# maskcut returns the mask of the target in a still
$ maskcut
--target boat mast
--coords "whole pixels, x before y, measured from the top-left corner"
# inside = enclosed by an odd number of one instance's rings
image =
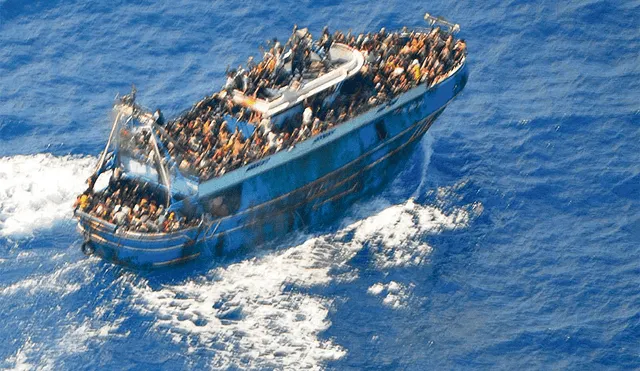
[[[157,137],[153,129],[155,122],[153,115],[135,104],[135,96],[137,91],[134,84],[131,93],[123,98],[122,101],[124,108],[130,109],[129,116],[138,120],[149,133],[159,175],[160,181],[166,188],[166,202],[167,206],[170,205],[171,197],[171,181],[161,153],[158,146]]]
[[[158,146],[156,134],[154,132],[152,126],[148,125],[147,127],[151,135],[150,134],[151,141],[153,145],[153,149],[157,159],[157,164],[160,171],[159,172],[161,181],[165,186],[167,190],[167,205],[171,204],[170,203],[171,197],[171,181],[168,175],[168,171],[167,170]]]
[[[112,128],[106,145],[95,168],[93,176],[99,175],[103,167],[113,139],[114,135],[117,131],[122,113],[119,111],[117,114],[115,119],[112,125]]]

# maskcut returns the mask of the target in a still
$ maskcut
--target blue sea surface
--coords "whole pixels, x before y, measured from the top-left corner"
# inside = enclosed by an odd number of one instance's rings
[[[393,1],[167,1],[0,0],[0,369],[338,369],[578,369],[640,369],[640,1]],[[351,206],[327,231],[294,233],[281,243],[264,245],[216,262],[200,261],[160,271],[135,271],[83,256],[70,208],[109,136],[112,98],[137,85],[139,102],[173,117],[223,84],[225,67],[243,64],[267,38],[285,39],[295,23],[318,33],[326,23],[333,30],[372,31],[424,25],[423,14],[427,11],[459,23],[469,48],[470,79],[463,93],[446,109],[396,179],[380,194]]]

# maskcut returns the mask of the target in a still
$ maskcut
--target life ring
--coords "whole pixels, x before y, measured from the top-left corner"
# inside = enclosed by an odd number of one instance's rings
[[[81,251],[87,256],[89,256],[93,254],[94,253],[94,249],[92,244],[90,240],[86,240],[82,243],[81,247]]]

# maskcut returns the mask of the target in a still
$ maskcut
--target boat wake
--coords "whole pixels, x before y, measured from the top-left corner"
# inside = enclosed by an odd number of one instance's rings
[[[422,241],[424,236],[466,226],[475,215],[471,205],[446,214],[434,207],[417,204],[413,199],[401,204],[389,206],[385,200],[379,199],[366,205],[357,206],[356,214],[368,212],[367,207],[384,208],[375,215],[347,224],[336,233],[309,238],[299,235],[295,238],[304,242],[290,248],[262,253],[250,259],[214,269],[203,276],[177,285],[168,285],[154,289],[145,281],[133,287],[135,308],[142,313],[156,318],[153,326],[162,333],[166,333],[174,342],[186,344],[191,352],[213,349],[214,355],[211,366],[215,368],[283,368],[287,369],[318,368],[327,361],[341,358],[348,351],[331,339],[320,339],[319,334],[331,325],[327,317],[335,299],[309,293],[311,288],[349,282],[358,278],[358,269],[350,265],[350,260],[366,246],[373,252],[373,265],[381,270],[424,264],[432,248]],[[381,296],[383,305],[398,309],[408,306],[412,285],[392,282],[386,284],[380,283],[368,289],[369,294]]]
[[[76,196],[86,188],[84,181],[90,174],[95,163],[95,158],[88,156],[67,156],[57,157],[50,154],[37,154],[35,155],[22,155],[0,158],[0,237],[18,237],[29,235],[36,229],[51,227],[55,221],[71,217],[71,208]]]
[[[318,333],[330,326],[327,317],[331,299],[306,294],[305,290],[312,286],[325,285],[331,282],[329,271],[336,261],[340,261],[339,252],[318,239],[312,239],[296,247],[264,255],[212,270],[203,277],[174,286],[167,286],[155,291],[145,284],[132,288],[137,309],[156,318],[154,327],[169,334],[175,342],[188,344],[190,352],[206,349],[215,351],[210,365],[214,368],[276,368],[297,369],[314,367],[324,360],[341,358],[345,351],[330,340],[318,340]]]
[[[427,132],[424,136],[420,142],[422,153],[424,160],[421,167],[420,182],[418,186],[412,195],[413,198],[417,198],[422,195],[427,179],[428,164],[430,163],[433,152],[433,145],[434,139],[430,132]]]
[[[140,332],[158,342],[167,341],[191,353],[206,354],[202,361],[210,368],[234,368],[319,369],[329,361],[342,358],[349,351],[335,339],[322,337],[322,332],[331,326],[329,314],[337,297],[321,294],[323,287],[348,284],[359,279],[360,268],[352,259],[364,249],[368,249],[371,268],[385,272],[427,264],[432,250],[425,237],[468,225],[482,210],[476,204],[443,208],[447,197],[453,197],[459,187],[438,189],[436,205],[423,205],[413,198],[396,204],[384,197],[358,203],[351,207],[336,232],[313,236],[297,233],[290,236],[282,248],[256,250],[229,263],[215,265],[198,275],[170,284],[158,285],[134,272],[125,272],[113,277],[113,269],[93,258],[76,261],[65,251],[62,257],[48,257],[51,273],[28,276],[0,287],[0,298],[24,304],[11,309],[15,323],[6,324],[20,329],[24,334],[21,344],[0,366],[54,369],[64,362],[92,348],[138,335],[120,329],[124,320],[141,324]],[[69,216],[69,208],[95,160],[89,157],[37,155],[10,157],[0,165],[0,178],[10,180],[0,186],[2,226],[0,233],[5,236],[27,234]],[[411,306],[414,284],[397,279],[366,285],[364,294],[380,297],[380,304],[398,310]],[[32,301],[45,296],[52,303],[35,317],[28,310]],[[56,334],[41,330],[55,317],[58,322]],[[92,304],[85,303],[87,294],[103,298]],[[20,264],[38,264],[37,256],[30,256]],[[425,148],[424,155],[428,166],[429,148]],[[424,191],[422,182],[414,196]],[[389,193],[395,199],[393,188]]]
[[[41,294],[55,294],[59,299],[76,292],[80,289],[82,284],[87,284],[91,282],[89,272],[90,271],[80,268],[88,266],[88,260],[81,260],[73,263],[66,264],[51,273],[38,275],[34,275],[4,287],[0,289],[0,297],[14,296],[19,295],[31,297],[35,297]]]
[[[109,294],[111,287],[104,287],[104,280],[95,274],[95,263],[98,259],[85,259],[73,262],[64,262],[55,267],[51,272],[36,274],[4,287],[0,288],[0,301],[13,304],[4,308],[9,320],[3,323],[5,330],[10,329],[19,334],[19,348],[0,363],[0,369],[31,370],[29,369],[52,370],[60,369],[62,362],[78,354],[90,351],[96,344],[126,336],[119,329],[125,317],[119,317],[112,312],[126,299],[121,297],[110,300],[107,305],[96,305],[96,299]],[[87,300],[86,289],[90,289],[94,298]],[[39,308],[39,302],[45,302],[49,305]]]

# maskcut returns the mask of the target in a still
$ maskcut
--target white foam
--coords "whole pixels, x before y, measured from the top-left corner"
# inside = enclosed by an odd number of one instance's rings
[[[40,293],[55,293],[62,297],[78,291],[83,283],[87,283],[92,279],[88,269],[82,269],[90,264],[88,259],[84,259],[79,261],[65,264],[62,268],[58,269],[52,273],[32,276],[4,287],[0,287],[0,297],[4,296],[27,295],[32,297]]]
[[[54,339],[41,343],[33,341],[30,336],[15,353],[0,364],[0,369],[25,370],[60,370],[60,362],[72,355],[86,352],[93,349],[108,338],[129,336],[129,332],[122,334],[117,332],[124,319],[120,318],[109,322],[96,319],[95,312],[93,317],[84,319],[81,323],[73,323],[77,318],[68,314],[60,318],[61,322],[71,321],[71,323],[61,323],[57,325],[59,333],[54,335]]]
[[[0,158],[0,236],[20,236],[28,234],[37,228],[48,227],[58,220],[71,217],[71,208],[77,194],[83,191],[86,186],[84,182],[91,172],[96,161],[94,157],[65,156],[57,157],[50,154],[35,154]]]
[[[387,284],[377,283],[369,287],[367,293],[374,296],[384,296],[382,303],[387,306],[396,309],[407,307],[414,285],[412,284],[404,285],[394,281],[391,281]]]
[[[329,299],[303,293],[300,289],[330,283],[329,271],[336,261],[341,261],[340,250],[318,238],[313,238],[298,246],[213,270],[206,276],[215,277],[214,281],[204,278],[189,281],[181,285],[164,287],[154,292],[147,284],[134,285],[138,309],[145,313],[155,314],[157,328],[165,332],[175,341],[215,349],[212,368],[283,368],[287,369],[316,368],[324,361],[342,357],[346,352],[330,340],[320,340],[317,335],[331,324],[326,319],[331,303]]]
[[[4,362],[0,363],[0,367],[4,369],[16,371],[23,371],[36,369],[35,365],[28,362],[28,359],[32,353],[35,353],[34,346],[30,339],[28,339],[17,352],[13,355],[8,357]],[[41,364],[38,368],[43,369]]]
[[[368,288],[367,292],[370,294],[375,296],[380,294],[384,291],[385,287],[382,283],[376,283]]]
[[[468,207],[458,208],[448,214],[434,206],[417,204],[413,199],[409,199],[406,203],[390,206],[374,215],[350,225],[342,230],[340,234],[354,232],[354,236],[351,242],[352,248],[358,250],[367,244],[374,254],[376,265],[381,269],[388,269],[394,267],[420,265],[424,262],[433,249],[420,238],[427,234],[434,234],[447,230],[464,227],[468,224],[472,215]],[[386,200],[378,199],[363,208],[363,212],[368,212],[364,209],[375,207],[382,208]]]
[[[72,354],[76,354],[85,352],[89,350],[89,341],[102,341],[108,337],[117,337],[122,335],[117,333],[117,331],[124,320],[123,318],[118,318],[112,322],[104,323],[95,319],[86,319],[80,324],[67,326],[66,331],[56,343],[55,353],[67,355]]]
[[[433,152],[433,145],[434,141],[433,137],[430,132],[427,132],[421,140],[420,144],[424,158],[422,163],[421,170],[420,183],[411,197],[416,198],[420,196],[426,183],[427,177],[428,166],[430,163]]]
[[[319,333],[330,326],[327,316],[333,300],[308,293],[303,289],[357,279],[357,270],[348,264],[351,258],[367,245],[373,245],[375,264],[381,269],[410,264],[418,264],[426,259],[431,247],[419,241],[421,235],[464,226],[469,220],[469,213],[463,208],[447,214],[434,207],[421,205],[410,200],[402,204],[393,205],[362,220],[349,222],[336,234],[312,238],[297,246],[262,254],[257,257],[212,270],[203,277],[190,280],[178,285],[168,285],[154,290],[145,282],[131,283],[136,309],[155,318],[155,327],[174,341],[187,344],[192,352],[202,348],[214,350],[215,355],[211,366],[215,368],[275,368],[280,369],[321,368],[325,361],[342,357],[347,351],[330,340],[319,340]],[[382,303],[396,309],[407,306],[413,286],[392,282],[371,286],[368,291],[374,295],[385,294]],[[356,219],[386,205],[383,199],[356,207]]]
[[[125,318],[121,317],[114,318],[113,308],[117,308],[125,301],[130,299],[125,295],[117,295],[106,307],[97,305],[90,314],[85,314],[86,304],[82,304],[74,310],[53,300],[48,308],[40,310],[42,316],[56,319],[56,327],[34,327],[36,332],[22,334],[27,337],[18,350],[4,361],[0,363],[0,368],[21,369],[55,370],[60,369],[60,363],[71,355],[92,351],[103,342],[111,338],[129,336],[129,332],[118,331]],[[95,267],[89,258],[82,261],[66,264],[52,273],[29,278],[0,290],[0,298],[5,295],[20,295],[26,301],[25,306],[35,306],[31,302],[43,301],[43,293],[54,294],[63,301],[67,295],[78,291],[81,287],[93,284],[96,278],[92,271]],[[118,278],[107,290],[124,286],[122,278]]]

